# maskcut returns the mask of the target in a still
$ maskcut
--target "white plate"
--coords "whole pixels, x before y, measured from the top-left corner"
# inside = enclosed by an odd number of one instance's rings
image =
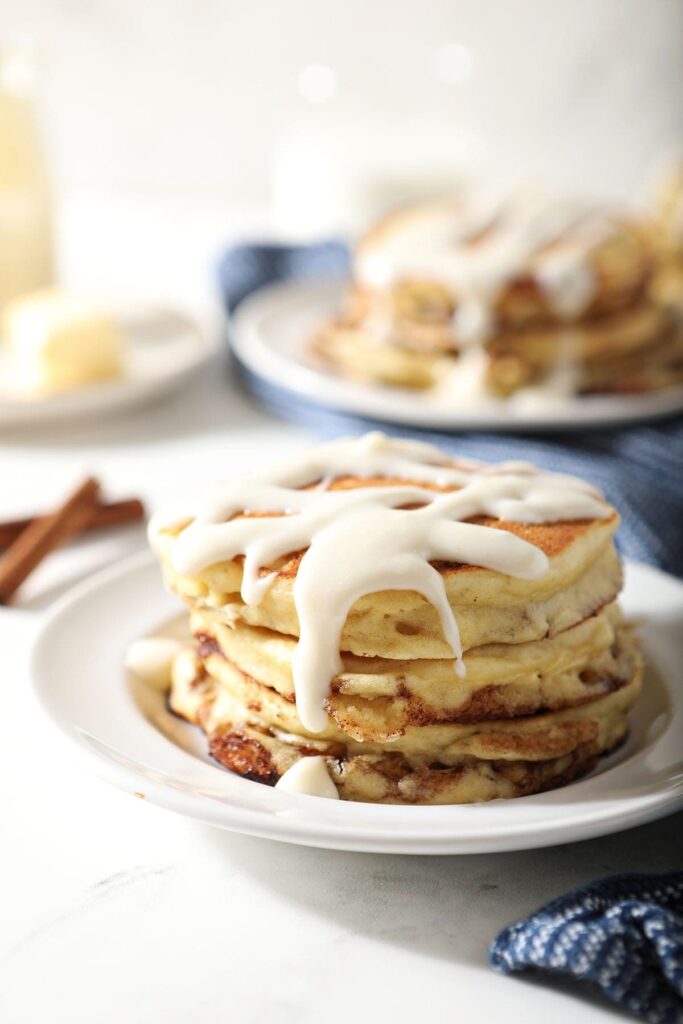
[[[129,682],[121,665],[129,643],[179,615],[179,601],[162,588],[159,567],[147,553],[97,574],[67,595],[50,615],[41,632],[33,654],[33,679],[39,700],[54,723],[90,756],[91,766],[109,781],[174,811],[235,831],[302,844],[342,849],[425,854],[500,851],[555,845],[617,831],[663,816],[683,805],[683,582],[638,564],[628,564],[623,604],[628,615],[643,620],[642,635],[649,664],[644,695],[635,712],[630,739],[590,777],[556,791],[509,801],[500,800],[478,805],[435,807],[378,806],[288,794],[235,776],[208,759],[204,734],[168,713],[163,695]]]
[[[257,377],[278,389],[282,388],[338,411],[411,426],[455,431],[468,429],[517,431],[566,430],[655,419],[683,410],[683,385],[643,395],[583,396],[556,398],[537,407],[493,399],[471,406],[457,405],[449,395],[349,381],[336,376],[309,353],[311,338],[317,329],[340,308],[345,286],[343,282],[318,281],[314,283],[291,283],[271,286],[258,291],[241,305],[234,318],[231,341],[233,350],[242,364]]]
[[[202,335],[192,321],[181,314],[166,310],[148,309],[120,310],[114,315],[123,330],[126,341],[126,372],[124,376],[64,393],[35,398],[22,397],[0,388],[0,427],[31,424],[103,414],[149,401],[167,394],[180,387],[216,350],[216,342]],[[8,374],[9,357],[0,349],[0,380]]]

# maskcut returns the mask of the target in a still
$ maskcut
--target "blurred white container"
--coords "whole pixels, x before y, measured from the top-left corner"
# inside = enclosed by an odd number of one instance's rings
[[[12,298],[52,283],[54,274],[50,194],[48,176],[42,148],[35,106],[35,59],[30,43],[26,39],[9,37],[0,41],[0,310]]]

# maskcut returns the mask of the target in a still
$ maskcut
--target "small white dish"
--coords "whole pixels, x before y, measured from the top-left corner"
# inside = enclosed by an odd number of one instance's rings
[[[193,818],[239,832],[306,845],[352,850],[422,854],[469,853],[515,850],[565,843],[619,831],[664,816],[683,806],[683,583],[661,572],[639,564],[628,564],[622,604],[628,616],[639,621],[648,666],[643,697],[634,711],[630,739],[589,777],[560,789],[535,796],[465,806],[422,807],[362,804],[290,794],[239,778],[210,761],[203,733],[171,715],[160,692],[128,680],[122,664],[129,643],[179,617],[179,600],[163,589],[159,567],[147,552],[94,575],[61,600],[44,623],[33,652],[32,671],[37,697],[51,720],[82,749],[97,773],[129,792]]]
[[[25,396],[9,390],[2,382],[10,378],[10,358],[0,345],[0,427],[7,427],[102,415],[145,403],[168,394],[182,386],[190,375],[206,362],[216,350],[216,342],[202,334],[193,322],[181,314],[166,309],[141,308],[114,311],[114,317],[124,332],[126,371],[122,376],[61,393],[32,396]]]
[[[683,410],[683,385],[640,395],[559,396],[539,401],[528,395],[526,401],[490,399],[468,405],[448,394],[448,389],[425,391],[355,382],[336,375],[309,351],[314,332],[341,308],[345,282],[323,281],[279,284],[259,290],[241,304],[232,321],[231,346],[238,359],[253,375],[274,388],[300,396],[337,411],[415,427],[455,431],[466,430],[520,432],[581,429],[651,420]]]

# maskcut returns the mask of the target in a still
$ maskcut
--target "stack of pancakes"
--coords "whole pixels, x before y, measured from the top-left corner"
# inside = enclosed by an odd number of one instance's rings
[[[481,391],[503,398],[525,388],[543,386],[565,393],[640,392],[667,386],[683,378],[683,343],[670,309],[651,292],[655,259],[650,229],[633,217],[577,208],[575,217],[559,215],[552,230],[553,208],[507,199],[485,218],[472,217],[468,197],[414,205],[386,216],[358,241],[354,253],[352,282],[341,314],[319,331],[312,344],[317,354],[337,372],[359,379],[412,388],[430,388],[456,377],[461,360],[477,346],[481,352]]]
[[[192,520],[164,523],[150,535],[169,584],[188,605],[195,644],[193,656],[180,658],[174,668],[170,708],[206,731],[211,752],[222,765],[246,778],[272,785],[302,757],[321,755],[342,799],[405,804],[464,803],[530,794],[567,783],[592,769],[600,757],[616,747],[628,731],[627,715],[640,689],[641,665],[637,648],[615,602],[621,585],[621,567],[613,543],[618,515],[611,509],[605,519],[529,524],[477,517],[474,522],[507,531],[537,546],[548,556],[549,569],[539,580],[523,580],[472,565],[436,563],[461,634],[466,674],[458,676],[435,608],[416,592],[396,590],[367,594],[353,605],[341,633],[342,669],[329,683],[326,729],[316,734],[304,728],[297,713],[291,666],[300,628],[292,592],[303,552],[293,553],[262,569],[260,575],[277,574],[258,605],[246,605],[240,597],[244,560],[238,556],[189,575],[174,568],[173,545]],[[330,489],[391,486],[395,479],[342,476],[324,483]],[[435,490],[435,485],[417,479],[409,483]]]

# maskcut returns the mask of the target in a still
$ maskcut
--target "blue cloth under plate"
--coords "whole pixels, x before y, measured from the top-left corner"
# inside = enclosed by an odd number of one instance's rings
[[[502,974],[531,969],[568,976],[594,985],[608,998],[630,1013],[653,1024],[683,1024],[683,871],[664,875],[630,874],[603,879],[548,904],[527,918],[503,929],[490,948],[490,962]]]
[[[247,389],[275,413],[308,426],[320,437],[359,433],[376,426],[401,436],[417,436],[463,455],[484,460],[526,459],[551,470],[581,475],[601,488],[621,512],[622,524],[617,542],[625,555],[683,576],[683,418],[636,427],[543,435],[501,435],[486,433],[442,433],[385,425],[373,420],[371,408],[366,419],[335,412],[288,390],[284,379],[280,388],[261,379],[241,365],[235,365]],[[219,265],[219,280],[226,311],[233,312],[244,298],[262,286],[290,279],[338,277],[348,270],[348,251],[342,243],[333,240],[312,245],[243,244],[227,250]]]

